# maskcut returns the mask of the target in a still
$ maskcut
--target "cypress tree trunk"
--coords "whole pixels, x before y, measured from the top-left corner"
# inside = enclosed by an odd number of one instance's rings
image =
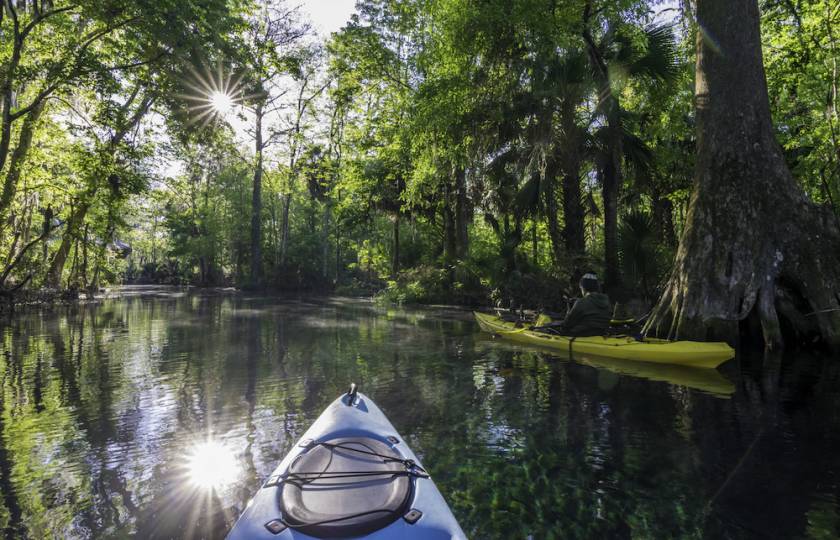
[[[66,261],[73,243],[76,239],[79,230],[86,217],[90,204],[97,191],[95,184],[86,193],[83,200],[76,206],[67,222],[65,231],[58,249],[54,255],[47,272],[46,285],[52,288],[59,288],[61,285],[61,278]]]
[[[5,77],[0,88],[0,99],[2,99],[2,110],[0,114],[0,171],[4,170],[5,164],[9,154],[12,136],[11,126],[14,120],[12,116],[12,108],[14,96],[13,76],[20,62],[23,43],[16,34],[12,40],[12,52],[7,64]],[[0,213],[5,212],[5,208],[0,207]]]
[[[447,266],[452,265],[457,257],[456,251],[457,247],[455,219],[454,213],[449,203],[450,199],[448,185],[445,190],[445,203],[442,208],[443,218],[444,246],[443,244],[444,261]]]
[[[326,283],[328,276],[329,241],[330,206],[330,204],[323,203],[322,216],[321,244],[322,250],[322,277]]]
[[[566,250],[571,254],[579,256],[585,253],[585,233],[584,210],[582,202],[582,193],[580,185],[579,170],[570,174],[564,174],[563,181],[563,191],[564,225],[563,234]]]
[[[83,236],[82,241],[82,266],[81,270],[82,282],[83,287],[87,288],[88,256],[89,234],[89,225],[85,224]]]
[[[288,193],[283,196],[282,220],[281,231],[280,258],[279,262],[281,267],[284,267],[286,263],[287,250],[289,234],[289,227],[290,223],[289,219],[290,215],[290,209],[292,194]]]
[[[335,284],[339,283],[341,267],[341,226],[340,215],[337,214],[335,220]],[[341,200],[341,192],[339,188],[337,192],[337,204],[340,204]]]
[[[51,205],[48,205],[43,211],[42,231],[41,236],[43,237],[41,258],[42,264],[46,265],[48,260],[48,244],[50,232],[52,228],[52,222],[54,215]],[[78,245],[79,244],[75,243],[77,249]]]
[[[621,280],[618,253],[618,198],[619,188],[622,180],[621,173],[621,135],[617,126],[609,126],[611,140],[609,154],[604,159],[602,178],[602,193],[604,210],[605,288],[614,297],[621,287]]]
[[[673,203],[668,199],[660,195],[658,191],[654,190],[651,195],[652,216],[657,230],[665,244],[674,248],[677,244],[673,219]]]
[[[255,140],[256,164],[254,173],[252,197],[251,236],[251,266],[250,279],[252,287],[261,283],[262,257],[261,244],[262,240],[261,221],[262,200],[261,193],[263,162],[262,117],[262,105],[259,105],[256,110]]]
[[[646,329],[671,338],[737,339],[738,322],[752,314],[759,319],[765,345],[771,348],[782,345],[779,313],[788,321],[805,321],[834,348],[840,347],[840,278],[840,231],[830,211],[807,200],[788,169],[773,133],[761,48],[757,0],[697,0],[697,15],[702,34],[698,33],[695,99],[698,141],[694,188],[672,275]]]
[[[0,192],[0,229],[4,220],[7,209],[11,206],[12,200],[15,194],[25,160],[31,146],[34,131],[38,121],[44,108],[44,102],[41,102],[26,116],[20,132],[17,145],[12,153],[12,158],[3,185],[2,192]]]
[[[536,269],[538,263],[539,249],[538,232],[537,228],[538,222],[536,216],[532,222],[532,263]]]
[[[621,280],[618,256],[618,193],[623,181],[622,172],[622,143],[621,110],[618,96],[613,93],[610,70],[602,51],[595,43],[589,25],[595,12],[592,0],[588,0],[584,5],[584,19],[583,38],[586,43],[591,65],[594,69],[595,80],[599,87],[600,105],[604,109],[608,135],[600,169],[604,210],[605,284],[606,289],[612,296],[621,289]]]
[[[464,259],[468,252],[469,246],[468,225],[471,220],[471,212],[467,195],[466,176],[466,170],[462,167],[458,167],[455,171],[456,201],[455,218],[456,240],[456,256],[460,259]]]
[[[394,219],[393,228],[393,247],[392,270],[392,275],[395,280],[397,278],[400,268],[400,214],[397,212]]]

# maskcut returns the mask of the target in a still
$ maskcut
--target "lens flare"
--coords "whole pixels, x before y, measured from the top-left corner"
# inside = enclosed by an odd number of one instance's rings
[[[205,441],[192,447],[187,456],[187,468],[189,478],[192,484],[205,489],[220,489],[232,483],[239,476],[239,466],[233,452],[223,444],[217,441]]]
[[[233,108],[234,104],[233,98],[227,94],[223,92],[216,91],[211,94],[209,99],[214,110],[221,115],[225,115]]]
[[[200,68],[189,68],[191,76],[182,82],[189,92],[177,95],[187,103],[190,116],[189,124],[199,124],[203,127],[215,119],[222,118],[239,106],[244,106],[253,97],[245,91],[241,73],[238,77],[219,66],[216,70]]]

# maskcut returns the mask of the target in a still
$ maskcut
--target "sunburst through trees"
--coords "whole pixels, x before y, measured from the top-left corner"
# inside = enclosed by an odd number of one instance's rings
[[[179,96],[189,103],[190,125],[199,124],[202,128],[217,119],[222,119],[240,106],[245,106],[249,98],[242,83],[242,76],[235,76],[232,71],[228,73],[220,65],[215,71],[199,69],[192,69],[192,80],[185,83],[190,92]]]

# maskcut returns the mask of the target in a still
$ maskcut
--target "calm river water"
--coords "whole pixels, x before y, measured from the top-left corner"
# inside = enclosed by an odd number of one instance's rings
[[[840,363],[803,357],[731,361],[718,373],[634,372],[609,364],[571,362],[483,336],[466,310],[381,308],[365,301],[334,299],[300,302],[275,299],[188,294],[171,289],[140,288],[123,297],[45,313],[27,312],[0,326],[0,528],[8,538],[222,538],[255,490],[320,412],[354,380],[378,404],[428,468],[467,534],[476,538],[840,538]]]

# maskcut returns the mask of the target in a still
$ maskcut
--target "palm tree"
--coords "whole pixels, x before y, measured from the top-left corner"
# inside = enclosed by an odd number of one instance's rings
[[[632,80],[672,83],[679,73],[675,40],[670,26],[652,25],[642,29],[646,49],[638,46],[639,41],[630,38],[634,28],[623,24],[611,25],[598,42],[592,35],[592,13],[590,0],[584,11],[584,25],[583,38],[586,45],[594,81],[598,89],[597,107],[606,129],[604,139],[606,151],[597,166],[602,185],[604,210],[605,284],[608,291],[614,293],[621,288],[621,280],[618,256],[618,193],[623,180],[622,169],[623,141],[622,111],[619,92],[615,88]]]

